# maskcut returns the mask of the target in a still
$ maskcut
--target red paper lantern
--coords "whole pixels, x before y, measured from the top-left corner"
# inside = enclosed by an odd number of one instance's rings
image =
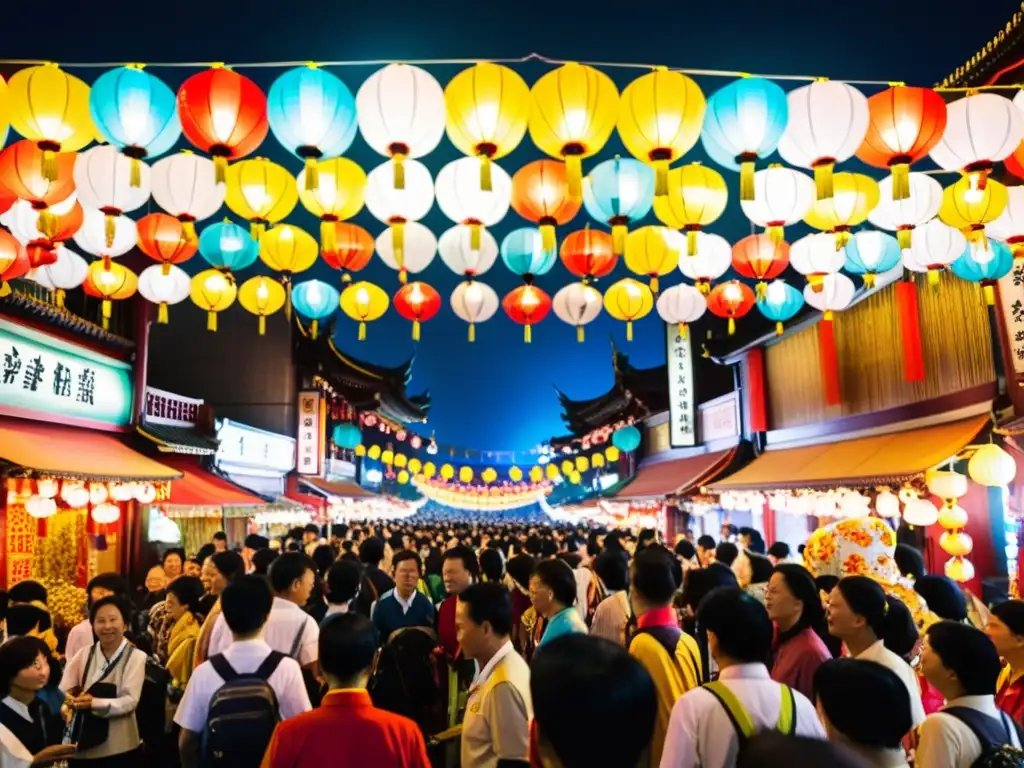
[[[587,228],[569,234],[562,243],[560,250],[560,260],[572,274],[582,278],[597,278],[606,276],[613,271],[617,263],[618,257],[614,251],[612,235],[604,232]]]
[[[1018,178],[1024,179],[1024,142],[1022,142],[1013,153],[1004,160],[1005,166],[1009,172]],[[0,204],[1,209],[3,204]]]
[[[441,305],[441,298],[438,292],[428,284],[418,281],[414,281],[403,286],[397,291],[393,299],[394,306],[399,315],[413,323],[412,338],[416,341],[420,341],[420,324],[429,320],[437,314]]]
[[[742,317],[750,312],[756,301],[755,293],[746,285],[736,280],[718,284],[713,288],[707,298],[708,310],[719,317],[728,319],[728,332],[731,336],[735,331],[735,319]]]
[[[56,173],[53,181],[44,177],[42,170],[44,152],[33,142],[24,140],[15,143],[0,152],[0,183],[8,193],[29,202],[38,210],[43,211],[50,206],[68,198],[75,189],[73,175],[76,153],[59,153],[55,155]]]
[[[909,165],[926,156],[941,139],[947,123],[947,107],[942,96],[930,88],[895,86],[867,98],[870,117],[867,133],[855,155],[863,162],[874,167],[891,170],[893,177],[893,200],[904,200],[910,197]]]
[[[551,309],[551,298],[546,292],[533,285],[522,285],[512,290],[503,298],[502,306],[507,315],[515,322],[524,326],[524,343],[532,343],[532,325],[541,322]]]
[[[177,107],[183,133],[189,142],[214,158],[217,182],[225,181],[227,162],[245,157],[255,151],[267,136],[268,129],[266,96],[252,80],[222,66],[218,66],[189,77],[181,86],[177,95]]]
[[[334,232],[332,247],[321,246],[321,255],[324,262],[333,269],[342,271],[342,283],[351,282],[351,273],[359,271],[366,267],[373,255],[375,246],[373,237],[363,228],[357,225],[345,222],[325,222],[325,226],[333,226]],[[328,242],[331,238],[325,238]]]
[[[757,297],[763,298],[768,281],[777,277],[788,267],[790,245],[784,241],[776,242],[767,232],[743,238],[734,245],[732,251],[732,265],[736,272],[743,277],[757,280]]]
[[[0,230],[0,298],[9,295],[11,290],[7,282],[24,275],[31,269],[26,250],[17,240],[14,236],[4,230]]]
[[[137,223],[139,249],[148,256],[163,266],[162,274],[170,274],[170,265],[183,263],[194,256],[198,247],[198,241],[194,238],[190,238],[183,223],[177,218],[164,213],[154,213],[142,217]]]
[[[570,196],[565,163],[549,160],[537,160],[522,167],[512,178],[511,207],[523,218],[537,224],[541,231],[543,248],[553,250],[556,246],[555,227],[567,223],[575,217],[582,205],[582,198]]]

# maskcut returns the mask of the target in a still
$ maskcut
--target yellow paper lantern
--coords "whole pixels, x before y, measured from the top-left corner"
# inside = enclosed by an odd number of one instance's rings
[[[683,230],[687,236],[687,256],[697,256],[697,232],[717,220],[725,210],[728,198],[728,192],[724,178],[716,171],[699,163],[692,163],[667,173],[666,191],[663,196],[655,196],[654,209],[657,218],[670,228]]]
[[[367,450],[366,445],[360,444],[355,447],[354,452],[357,457],[361,457],[367,455]]]
[[[393,464],[394,458],[394,452],[390,449],[385,449],[381,454],[380,459],[382,463],[389,464]]]
[[[251,234],[258,241],[267,227],[281,221],[291,213],[298,201],[298,191],[295,179],[287,169],[264,158],[255,158],[238,162],[229,166],[226,177],[226,194],[225,201],[229,209],[251,223]]]
[[[989,443],[979,447],[968,462],[968,473],[973,480],[979,484],[991,487],[999,487],[1007,485],[1014,479],[1016,471],[1016,464],[1014,458],[997,444]]]
[[[560,477],[560,473],[558,468],[553,462],[546,465],[544,471],[545,475],[549,480],[553,481]]]
[[[601,468],[605,466],[605,460],[604,456],[600,453],[596,453],[591,456],[591,463],[592,467],[597,468]]]
[[[298,176],[298,196],[303,207],[321,221],[321,246],[326,250],[333,250],[337,248],[335,223],[346,220],[357,214],[363,207],[367,175],[359,165],[346,158],[333,158],[316,162],[316,183],[313,189],[306,189],[304,169]]]
[[[614,82],[605,74],[591,67],[574,63],[568,63],[541,77],[534,85],[531,91],[532,100],[529,121],[530,135],[536,146],[550,156],[566,161],[568,192],[570,197],[582,197],[582,158],[592,156],[601,150],[611,136],[619,116],[619,95]]]
[[[449,464],[443,464],[440,469],[440,475],[444,480],[449,481],[455,476],[455,470],[453,466]]]
[[[368,448],[367,455],[369,459],[376,460],[380,459],[382,451],[379,445],[373,445]]]
[[[979,188],[979,174],[969,174],[943,190],[941,207],[938,215],[940,220],[950,226],[962,231],[969,241],[987,247],[987,240],[985,236],[985,225],[997,219],[1008,206],[1009,196],[1006,186],[992,179],[987,179],[984,184],[984,188]]]
[[[414,457],[409,459],[408,464],[408,468],[411,473],[415,474],[419,474],[423,467],[422,462],[417,458]]]
[[[668,169],[670,164],[681,157],[695,145],[701,135],[706,107],[706,98],[695,81],[683,74],[660,67],[655,71],[635,79],[623,90],[617,130],[626,147],[634,157],[653,166],[655,170],[655,196],[662,197],[669,193]]]
[[[109,261],[105,264],[102,260],[90,264],[83,286],[87,293],[102,299],[102,325],[105,330],[109,329],[109,323],[112,307],[112,301],[127,299],[134,295],[137,290],[138,282],[137,276],[130,270],[116,262]]]
[[[403,468],[407,466],[408,462],[408,458],[404,454],[396,453],[394,457],[393,465],[399,468]]]
[[[651,312],[654,306],[654,298],[651,290],[645,285],[631,278],[624,278],[614,283],[604,294],[604,306],[609,315],[618,320],[626,322],[626,335],[628,342],[633,340],[633,322],[642,318]]]
[[[192,301],[201,309],[207,312],[207,330],[213,332],[217,331],[217,313],[225,310],[233,304],[237,295],[237,290],[233,276],[214,269],[201,271],[191,279],[190,294]]]
[[[530,91],[525,81],[513,70],[507,67],[483,61],[456,74],[445,89],[446,128],[449,139],[463,154],[480,159],[480,190],[492,191],[491,162],[508,154],[520,144],[526,132],[530,110]]]
[[[410,478],[409,472],[405,470],[401,470],[397,476],[397,481],[400,485],[404,485],[408,483]]]
[[[610,446],[605,449],[605,457],[609,463],[613,463],[618,461],[620,457],[620,452],[618,448],[614,446]]]
[[[287,299],[284,287],[277,282],[265,276],[258,276],[249,279],[238,288],[238,301],[244,309],[259,318],[259,334],[264,336],[266,329],[266,317],[275,313],[282,309]]]
[[[880,201],[880,191],[877,182],[866,175],[842,172],[833,175],[833,197],[817,200],[803,219],[807,224],[816,229],[835,234],[837,250],[845,246],[851,238],[851,229],[867,220],[869,214]]]
[[[468,466],[463,466],[459,468],[458,477],[460,482],[465,483],[469,483],[473,480],[474,474],[472,468]]]
[[[540,466],[533,466],[529,472],[529,479],[534,483],[540,483],[544,478],[544,469]]]
[[[576,471],[582,473],[587,471],[590,467],[590,463],[587,457],[583,456],[578,456],[575,461],[575,467]]]
[[[579,484],[581,481],[581,474],[577,471],[574,470],[573,472],[569,473],[567,477],[570,483],[575,484]]]
[[[518,482],[522,481],[523,477],[523,470],[517,466],[513,466],[509,468],[508,473],[510,480],[514,482]]]
[[[358,338],[362,342],[366,337],[366,323],[379,319],[387,310],[390,303],[390,299],[387,293],[377,286],[368,282],[360,281],[350,285],[341,293],[340,304],[342,311],[350,318],[359,323]]]
[[[562,475],[569,475],[574,469],[574,465],[572,461],[568,459],[566,459],[561,462],[560,469]]]
[[[489,484],[494,482],[497,478],[497,472],[494,468],[488,467],[482,471],[481,478],[485,484]]]
[[[422,473],[425,478],[429,480],[436,474],[436,467],[433,463],[429,461],[423,464]]]
[[[624,258],[627,268],[635,274],[649,277],[650,291],[657,292],[659,288],[658,277],[669,274],[675,270],[679,263],[680,253],[674,246],[673,234],[679,235],[666,227],[652,226],[644,226],[627,234]]]

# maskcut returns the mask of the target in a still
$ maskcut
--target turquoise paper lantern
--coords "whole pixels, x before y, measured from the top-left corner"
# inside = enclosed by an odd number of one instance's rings
[[[557,249],[544,249],[541,232],[538,228],[525,227],[514,230],[507,235],[502,242],[500,250],[502,259],[510,271],[521,276],[535,276],[544,275],[552,269],[558,258]]]
[[[198,248],[201,256],[214,268],[235,272],[249,267],[257,260],[259,253],[259,245],[251,236],[248,228],[238,225],[228,220],[204,228],[199,238]]]
[[[177,111],[175,94],[163,81],[135,65],[110,70],[97,78],[90,89],[89,104],[92,120],[104,139],[130,157],[137,159],[153,159],[169,151],[177,141],[182,131]]]
[[[885,273],[897,267],[901,263],[902,252],[897,239],[891,235],[879,231],[866,230],[855,233],[845,247],[846,260],[843,269],[851,274],[863,276],[866,289],[874,286],[876,275]]]
[[[300,315],[312,321],[311,326],[311,337],[316,340],[318,333],[319,322],[333,315],[340,305],[340,294],[334,287],[320,280],[312,279],[294,285],[291,294],[291,301],[294,308]]]
[[[775,280],[767,286],[764,298],[757,302],[757,307],[763,316],[776,323],[776,333],[781,336],[784,330],[783,324],[793,318],[804,306],[804,300],[802,292],[782,280]]]
[[[1002,242],[989,239],[987,250],[978,245],[969,244],[963,254],[952,263],[951,268],[954,274],[961,279],[982,284],[987,304],[994,305],[996,299],[992,285],[1013,270],[1014,261],[1011,249]]]
[[[631,452],[637,449],[641,442],[642,437],[640,431],[634,426],[627,426],[619,429],[614,432],[612,436],[612,444],[622,452]]]
[[[360,430],[355,424],[347,423],[336,425],[332,434],[332,440],[337,447],[344,449],[353,450],[361,444],[362,435]]]
[[[597,164],[584,180],[583,194],[584,204],[589,215],[596,220],[612,227],[614,253],[621,255],[624,251],[628,226],[646,217],[652,208],[654,199],[655,177],[653,169],[646,164],[631,158],[624,159],[618,157]]]

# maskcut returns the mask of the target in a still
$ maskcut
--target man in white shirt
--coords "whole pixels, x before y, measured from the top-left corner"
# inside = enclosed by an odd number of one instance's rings
[[[738,724],[746,721],[754,733],[764,730],[776,729],[802,736],[824,739],[825,734],[813,704],[798,692],[773,681],[763,661],[769,654],[773,637],[773,627],[762,604],[739,589],[720,588],[709,594],[702,603],[698,615],[698,623],[707,629],[709,651],[720,671],[719,683],[694,689],[684,694],[672,708],[660,768],[731,768],[735,766],[741,740],[754,734],[739,734],[725,703],[731,700],[742,716],[736,718]]]
[[[921,657],[921,668],[927,679],[948,701],[942,710],[927,717],[921,726],[915,764],[916,768],[970,768],[986,749],[1006,745],[1017,748],[1021,746],[1020,733],[1010,717],[995,706],[996,685],[1001,667],[998,654],[991,640],[981,631],[969,626],[949,621],[933,624],[927,631]]]
[[[265,580],[260,576],[246,575],[231,583],[221,594],[222,617],[231,633],[233,642],[221,653],[237,674],[250,674],[257,671],[273,650],[263,638],[273,599]],[[209,660],[197,667],[189,681],[174,718],[181,729],[179,744],[182,766],[192,768],[200,764],[201,735],[206,726],[211,698],[225,682]],[[299,664],[291,658],[284,658],[267,678],[267,682],[277,695],[280,719],[288,719],[311,709]]]

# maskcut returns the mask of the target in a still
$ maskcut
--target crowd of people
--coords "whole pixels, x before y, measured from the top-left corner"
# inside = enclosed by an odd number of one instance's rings
[[[872,572],[824,573],[821,565],[836,549],[809,544],[803,560],[782,542],[767,547],[758,531],[725,525],[718,537],[685,535],[668,547],[653,530],[446,522],[307,526],[274,540],[252,533],[235,552],[222,532],[192,556],[170,548],[137,589],[112,572],[91,579],[81,623],[64,628],[50,615],[44,585],[27,580],[13,586],[0,604],[0,767],[17,768],[66,762],[79,768],[185,766],[296,768],[305,766],[619,768],[718,768],[830,764],[838,768],[1024,766],[1024,602],[1007,600],[988,609],[945,576],[927,575],[922,557],[879,520],[866,519],[825,534],[862,546],[877,539],[887,547],[874,562],[899,565],[899,583]]]

